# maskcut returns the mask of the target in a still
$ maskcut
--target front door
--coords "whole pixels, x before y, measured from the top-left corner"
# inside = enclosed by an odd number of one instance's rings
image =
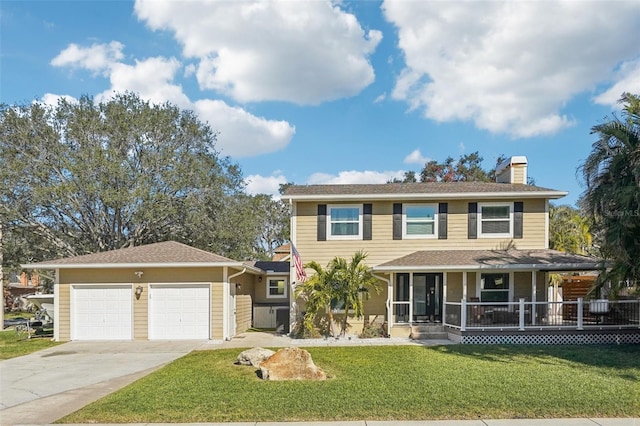
[[[442,318],[442,303],[443,299],[442,288],[442,274],[438,273],[422,273],[413,275],[413,322],[441,322]]]

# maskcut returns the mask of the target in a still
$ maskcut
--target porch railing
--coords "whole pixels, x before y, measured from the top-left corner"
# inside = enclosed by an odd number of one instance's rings
[[[531,302],[521,299],[517,302],[470,302],[463,300],[459,302],[446,302],[446,315],[443,321],[445,325],[463,330],[486,329],[511,329],[522,330],[565,329],[583,330],[588,329],[607,329],[640,328],[640,300],[609,300],[605,299],[591,300],[585,300],[581,298],[576,301],[548,302]]]

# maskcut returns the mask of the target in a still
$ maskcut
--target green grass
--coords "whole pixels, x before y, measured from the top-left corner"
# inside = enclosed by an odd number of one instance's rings
[[[553,347],[491,346],[460,346],[433,347],[400,346],[388,347],[308,348],[315,362],[327,372],[330,378],[323,382],[272,382],[259,380],[253,367],[233,365],[239,349],[194,352],[119,391],[59,420],[63,423],[88,423],[278,421],[445,419],[573,417],[640,417],[640,346],[575,346]]]
[[[60,344],[59,343],[51,341],[51,337],[33,337],[30,339],[19,339],[16,331],[12,329],[10,329],[0,332],[0,360],[4,360],[25,355]]]

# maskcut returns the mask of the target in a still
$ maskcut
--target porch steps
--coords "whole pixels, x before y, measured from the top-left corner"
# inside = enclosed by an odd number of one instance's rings
[[[418,325],[411,325],[411,333],[410,338],[417,340],[448,340],[448,334],[442,325],[426,324],[420,324]]]

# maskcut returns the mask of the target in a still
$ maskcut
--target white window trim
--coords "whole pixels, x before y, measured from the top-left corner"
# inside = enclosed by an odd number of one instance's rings
[[[268,276],[265,278],[266,284],[266,299],[286,299],[288,296],[288,286],[289,288],[288,280],[286,276]],[[284,286],[284,295],[271,295],[269,289],[270,291],[270,280],[279,281],[283,280],[285,285]]]
[[[327,240],[361,240],[363,233],[363,208],[362,204],[336,204],[334,205],[328,205],[327,207],[326,230]],[[332,235],[331,228],[332,223],[331,218],[331,210],[335,208],[357,208],[359,213],[358,214],[358,235]]]
[[[403,239],[427,239],[438,238],[438,203],[418,203],[404,204],[403,202],[402,209],[403,207],[402,216],[402,231]],[[434,228],[434,233],[430,235],[428,234],[407,234],[407,225],[406,208],[409,207],[424,207],[422,206],[434,208]],[[423,221],[427,223],[431,221]]]
[[[514,296],[514,271],[494,270],[487,270],[476,273],[476,296],[482,303],[481,293],[482,289],[481,288],[481,283],[482,275],[489,274],[508,274],[509,276],[508,303],[512,301]]]
[[[486,202],[484,203],[478,203],[477,222],[477,234],[479,238],[513,238],[514,220],[514,206],[513,202]],[[482,207],[509,207],[509,233],[482,233]]]

